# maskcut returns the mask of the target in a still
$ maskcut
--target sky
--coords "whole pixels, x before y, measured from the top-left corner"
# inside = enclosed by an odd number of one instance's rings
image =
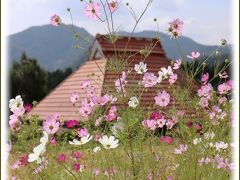
[[[157,30],[157,25],[153,22],[153,18],[158,18],[159,26],[160,31],[165,32],[168,26],[168,22],[176,18],[181,18],[184,22],[184,26],[183,35],[189,37],[198,42],[203,44],[214,45],[219,44],[221,38],[226,38],[230,43],[232,42],[231,35],[232,28],[231,24],[232,16],[231,9],[232,5],[230,0],[153,0],[153,1],[136,30],[136,31],[151,30]],[[93,35],[97,33],[107,33],[107,27],[105,23],[88,19],[83,13],[85,4],[79,0],[8,0],[8,30],[7,34],[13,34],[27,29],[28,27],[49,24],[50,17],[54,14],[58,14],[62,19],[65,24],[70,24],[71,20],[69,14],[65,9],[70,8],[73,15],[74,24],[85,29]],[[140,15],[144,8],[148,0],[122,0],[119,9],[114,14],[114,25],[122,31],[132,31],[134,24],[134,20],[130,14],[128,9],[125,4],[129,2],[138,16]]]

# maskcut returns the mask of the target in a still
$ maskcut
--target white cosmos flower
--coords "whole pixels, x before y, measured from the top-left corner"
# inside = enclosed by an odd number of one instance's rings
[[[124,128],[124,124],[122,120],[117,121],[112,127],[111,130],[114,135],[117,136],[119,131],[122,132],[123,132]]]
[[[16,99],[11,99],[9,102],[9,107],[11,110],[12,111],[14,109],[18,108],[22,108],[23,106],[23,101],[20,95],[19,95],[14,98]]]
[[[215,136],[216,135],[212,132],[213,133],[207,132],[205,133],[204,134],[204,139],[209,140],[209,139],[213,139]]]
[[[194,145],[198,144],[203,140],[200,138],[195,138],[193,141],[193,143]]]
[[[101,147],[98,146],[94,148],[93,151],[95,153],[101,150]]]
[[[46,145],[48,141],[48,135],[44,130],[43,132],[43,137],[40,138],[40,143]]]
[[[40,138],[40,143],[42,144],[40,144],[33,149],[33,153],[29,154],[28,158],[28,162],[38,161],[37,162],[39,165],[44,159],[45,158],[41,157],[46,151],[46,145],[48,141],[48,135],[44,130],[43,133],[43,137]]]
[[[135,97],[131,97],[128,103],[129,107],[136,108],[138,106],[139,102],[137,98],[138,97],[133,96]]]
[[[87,136],[81,138],[80,141],[76,139],[72,140],[74,141],[69,141],[69,144],[74,145],[82,145],[88,143],[92,138],[93,137],[88,134]]]
[[[148,68],[147,70],[147,64],[145,64],[142,62],[138,63],[140,64],[135,64],[134,70],[135,70],[137,74],[142,74],[146,72],[147,72]]]
[[[28,158],[28,162],[38,161],[37,162],[39,165],[42,161],[42,158],[41,157],[46,151],[46,146],[43,144],[41,144],[37,146],[33,149],[33,153],[29,154]]]
[[[108,136],[104,135],[103,137],[99,139],[99,141],[103,146],[106,150],[107,149],[116,148],[118,146],[118,142],[119,142],[117,138],[116,140],[114,136],[110,136],[108,139]]]

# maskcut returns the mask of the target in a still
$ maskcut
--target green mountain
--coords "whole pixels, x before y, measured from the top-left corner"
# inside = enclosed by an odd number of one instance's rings
[[[68,25],[57,27],[50,25],[45,25],[41,26],[37,26],[31,27],[21,32],[8,36],[9,46],[9,59],[8,61],[10,64],[14,61],[18,60],[22,52],[26,52],[27,56],[32,58],[36,58],[41,66],[49,71],[53,71],[57,69],[65,69],[66,67],[70,67],[74,69],[84,62],[88,58],[89,54],[89,48],[91,47],[94,37],[89,33],[85,29],[74,26],[75,31],[79,34],[79,38],[77,40],[74,34],[71,30],[72,26]],[[216,50],[217,46],[211,46],[200,44],[189,38],[184,36],[179,39],[179,43],[185,55],[193,51],[199,51],[203,55],[208,55]],[[174,39],[171,39],[161,32],[160,36],[162,45],[167,55],[171,59],[181,58],[178,47]],[[143,31],[141,32],[136,32],[133,36],[141,37],[145,37],[149,38],[156,37],[157,33],[153,31]],[[223,54],[231,54],[231,46],[227,46],[219,50]],[[129,33],[125,32],[120,32],[121,35],[129,35]],[[73,48],[78,44],[81,48]]]

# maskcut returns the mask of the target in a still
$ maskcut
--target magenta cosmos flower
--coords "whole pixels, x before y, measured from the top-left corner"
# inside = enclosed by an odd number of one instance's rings
[[[72,128],[78,125],[78,121],[76,120],[70,120],[66,121],[66,127],[68,128]]]
[[[32,104],[24,104],[25,113],[26,112],[30,112],[32,109]]]
[[[169,136],[163,136],[161,137],[160,138],[160,142],[166,142],[168,144],[172,144],[173,140],[173,138]]]
[[[150,119],[155,120],[157,120],[163,118],[163,116],[157,112],[153,112],[150,117]]]
[[[165,107],[169,104],[170,100],[170,95],[165,91],[161,91],[163,92],[159,92],[157,95],[157,96],[154,97],[156,105],[160,106]]]
[[[100,3],[96,3],[92,2],[90,3],[89,3],[85,6],[84,13],[88,18],[95,20],[100,16],[101,12],[101,7]]]
[[[77,160],[83,157],[83,155],[80,151],[76,151],[75,153],[74,151],[72,155],[75,160]]]
[[[67,161],[67,158],[65,154],[63,153],[59,154],[58,154],[56,158],[58,163],[63,163]]]
[[[54,26],[59,26],[61,24],[61,20],[60,16],[59,16],[55,14],[55,15],[52,16],[50,20],[50,24],[52,24]]]
[[[60,124],[58,121],[50,119],[46,119],[48,120],[44,121],[43,126],[44,131],[45,131],[49,134],[54,134],[58,131]]]
[[[148,73],[148,72],[144,74],[143,79],[143,83],[145,88],[148,87],[152,87],[156,85],[158,80],[157,76],[154,75],[154,73]]]

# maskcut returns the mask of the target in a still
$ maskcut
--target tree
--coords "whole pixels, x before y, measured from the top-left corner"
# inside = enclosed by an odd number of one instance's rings
[[[20,60],[20,62],[14,62],[10,70],[10,94],[11,98],[15,97],[15,96],[20,94],[23,98],[25,103],[32,103],[32,101],[38,101],[46,95],[47,89],[47,74],[45,70],[41,68],[37,62],[37,60],[35,59],[28,58],[26,54],[22,53]]]

